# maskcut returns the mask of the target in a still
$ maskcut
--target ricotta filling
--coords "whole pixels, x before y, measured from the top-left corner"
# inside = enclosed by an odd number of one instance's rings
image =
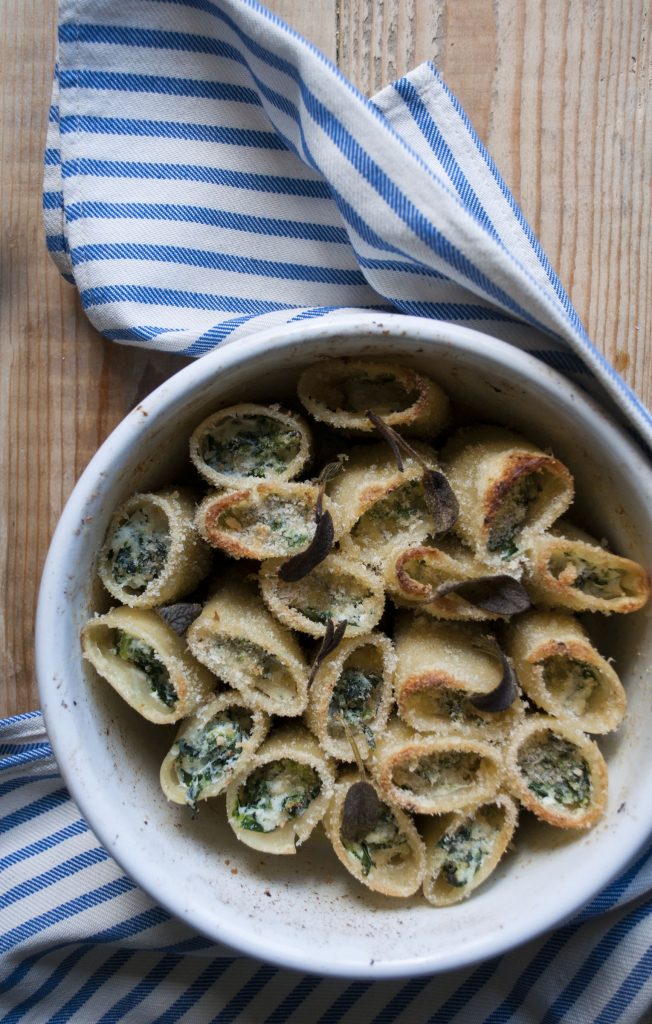
[[[610,600],[625,596],[628,592],[626,585],[625,573],[617,568],[593,563],[569,550],[551,556],[549,563],[549,572],[563,584],[592,597]]]
[[[419,479],[410,481],[396,488],[387,496],[374,503],[360,518],[351,531],[351,536],[354,541],[366,548],[385,544],[398,534],[409,534],[416,527],[433,522],[425,501],[422,481]]]
[[[410,390],[392,374],[369,375],[358,371],[357,375],[327,382],[324,387],[323,402],[332,411],[343,411],[355,414],[364,414],[367,409],[372,409],[376,414],[383,416],[408,409],[417,401],[419,396],[417,390]]]
[[[314,507],[287,500],[277,495],[269,495],[256,502],[243,501],[226,509],[218,518],[218,528],[236,534],[241,533],[245,541],[249,538],[251,543],[256,543],[265,548],[266,557],[280,556],[295,553],[308,546],[315,532]]]
[[[395,766],[392,775],[394,783],[397,787],[418,796],[450,796],[460,793],[476,784],[483,758],[473,752],[452,750],[423,755]]]
[[[376,716],[381,696],[382,678],[378,673],[354,667],[345,667],[334,687],[328,711],[328,727],[330,734],[340,738],[346,734],[341,718],[355,731],[361,731],[371,749],[375,747],[375,737],[371,726]]]
[[[131,592],[138,594],[145,590],[148,585],[160,575],[165,565],[171,544],[167,520],[162,510],[154,507],[137,509],[117,527],[110,540],[107,556],[115,582]]]
[[[154,649],[142,641],[121,630],[116,630],[114,653],[120,658],[135,668],[149,691],[169,709],[173,709],[179,697],[170,679],[169,671],[157,655]]]
[[[438,876],[450,886],[460,888],[468,886],[474,879],[493,850],[496,836],[496,831],[489,821],[481,814],[476,817],[467,819],[455,831],[445,833],[436,845],[441,852]]]
[[[239,637],[221,636],[212,640],[211,666],[215,672],[231,685],[252,687],[270,698],[291,701],[296,697],[296,684],[290,672],[277,656],[250,640]]]
[[[533,735],[521,748],[518,755],[518,764],[528,787],[540,800],[543,805],[550,807],[559,806],[570,811],[586,808],[590,802],[592,785],[590,767],[578,748],[573,743],[547,729],[544,734]]]
[[[602,690],[599,670],[585,661],[559,654],[549,656],[539,663],[543,683],[550,696],[572,715],[581,716],[595,709],[594,705]]]
[[[174,767],[179,783],[185,791],[191,804],[195,805],[205,789],[230,775],[242,752],[243,745],[249,738],[253,729],[252,715],[244,708],[232,707],[219,712],[205,724],[197,724],[175,743]]]
[[[350,626],[359,627],[364,623],[369,613],[368,605],[374,594],[352,576],[339,572],[333,572],[317,568],[301,580],[293,584],[290,602],[290,606],[312,622],[324,624],[331,618],[336,622],[345,619]]]
[[[201,440],[200,454],[206,464],[215,471],[227,475],[248,476],[260,478],[277,476],[283,473],[299,452],[301,443],[300,431],[277,418],[265,415],[243,414],[226,418],[213,425]]]
[[[241,828],[253,831],[268,833],[283,827],[287,822],[302,816],[321,791],[321,780],[316,770],[310,766],[285,757],[261,766],[253,771],[238,790],[234,811],[234,817]]]
[[[409,854],[408,843],[408,837],[402,832],[394,815],[388,807],[384,807],[376,826],[359,841],[355,842],[342,839],[342,844],[349,854],[359,861],[361,873],[366,878],[374,868],[385,866],[396,866],[405,860]]]
[[[533,517],[533,513],[544,486],[543,470],[539,470],[532,473],[525,474],[514,481],[502,501],[499,508],[491,518],[487,547],[489,551],[499,554],[504,560],[515,556],[519,549],[519,540],[523,529]]]

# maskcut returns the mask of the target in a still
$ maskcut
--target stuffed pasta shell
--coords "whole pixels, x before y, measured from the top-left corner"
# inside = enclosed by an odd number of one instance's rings
[[[353,787],[360,783],[360,776],[354,772],[347,772],[337,781],[334,793],[324,820],[324,828],[337,857],[349,873],[369,889],[393,897],[405,897],[413,895],[422,883],[425,869],[425,847],[413,822],[398,806],[391,804],[380,790],[375,790],[379,801],[374,822],[368,827],[358,820],[349,821],[350,798],[347,807],[347,799]]]
[[[445,447],[442,453],[445,471],[459,502],[459,515],[455,529],[460,538],[475,551],[478,558],[496,564],[502,564],[520,556],[533,536],[548,528],[567,510],[574,497],[574,482],[569,470],[558,460],[516,434],[502,428],[491,426],[479,426],[461,429]]]
[[[332,654],[321,663],[310,690],[310,699],[305,715],[305,722],[319,741],[325,753],[341,761],[352,761],[356,758],[346,734],[347,727],[353,734],[360,754],[365,759],[376,744],[376,736],[382,735],[388,719],[393,699],[392,681],[396,660],[391,641],[380,632],[344,639]]]
[[[279,575],[281,560],[263,561],[260,572],[260,586],[263,599],[272,614],[282,623],[291,629],[314,636],[323,636],[329,619],[335,622],[346,620],[346,636],[357,636],[370,632],[380,620],[384,606],[384,591],[381,580],[360,562],[340,552],[331,552],[319,565],[297,582],[284,582]]]
[[[254,587],[244,582],[230,581],[221,587],[190,626],[187,635],[188,646],[197,659],[214,673],[241,693],[246,702],[253,708],[281,716],[295,716],[301,714],[306,707],[308,668],[297,641],[264,607]]]
[[[458,810],[472,803],[490,799],[496,794],[503,780],[500,750],[475,735],[456,733],[441,735],[417,733],[395,720],[389,727],[384,738],[378,742],[372,761],[373,774],[380,788],[387,798],[405,810],[420,814],[440,814]]]
[[[472,702],[473,696],[484,696],[499,688],[504,668],[495,653],[482,642],[483,634],[481,628],[471,624],[439,622],[405,614],[398,619],[395,638],[397,662],[394,684],[399,716],[412,728],[421,732],[447,733],[452,730],[482,733],[487,741],[500,741],[524,716],[524,706],[518,696],[506,710],[493,712],[479,709]]]
[[[147,608],[173,602],[193,590],[208,573],[211,566],[210,550],[194,528],[195,505],[193,492],[183,488],[166,488],[154,493],[135,494],[117,509],[110,523],[99,558],[98,569],[102,582],[111,595],[129,607]]]
[[[265,741],[251,760],[247,769],[236,777],[228,787],[226,797],[228,821],[240,841],[257,850],[277,854],[292,854],[307,839],[326,812],[334,791],[334,778],[331,764],[309,731],[297,725],[286,725]]]
[[[409,434],[434,436],[443,428],[449,417],[450,405],[447,395],[433,380],[409,368],[392,363],[344,359],[334,359],[321,362],[303,372],[298,382],[298,395],[305,409],[317,420],[337,429],[353,433],[371,433],[373,427],[365,414],[368,409],[379,415],[391,426]]]
[[[603,734],[618,728],[625,714],[627,702],[624,689],[613,667],[596,650],[579,622],[568,613],[535,611],[514,622],[509,631],[508,648],[521,685],[530,700],[550,715],[568,721],[587,733]]]
[[[384,444],[351,449],[343,469],[329,485],[328,492],[336,507],[336,522],[343,537],[342,546],[354,556],[373,564],[381,564],[388,550],[395,544],[398,536],[406,543],[419,543],[435,530],[435,523],[426,503],[423,484],[423,468],[415,458],[409,455],[404,458],[404,470],[400,472],[390,450]],[[430,448],[417,442],[414,447],[432,469],[437,467],[435,455]]]
[[[401,543],[394,548],[385,560],[384,577],[387,590],[397,604],[409,607],[438,619],[458,621],[485,621],[500,620],[506,616],[473,602],[472,597],[454,591],[438,594],[438,589],[452,583],[460,584],[490,578],[495,569],[478,561],[469,550],[458,542],[447,538],[438,541],[436,546],[425,545],[405,546]]]
[[[592,827],[601,817],[606,807],[608,780],[606,763],[597,745],[569,722],[542,715],[534,715],[527,718],[515,732],[507,749],[506,764],[506,779],[508,787],[526,808],[547,823],[562,828],[585,829]]]
[[[276,557],[292,557],[309,546],[316,529],[315,510],[319,491],[317,486],[305,483],[283,483],[269,482],[249,489],[208,495],[199,506],[196,517],[197,528],[207,543],[235,558],[248,558],[260,560]],[[322,510],[331,511],[331,503],[325,495],[322,499]]]
[[[525,580],[529,593],[538,605],[548,608],[565,608],[576,611],[631,613],[646,605],[650,595],[650,579],[645,569],[634,561],[611,553],[594,539],[569,523],[564,522],[556,529],[532,538],[528,547],[528,563]]]
[[[512,840],[518,822],[518,807],[510,797],[504,794],[500,794],[488,802],[481,803],[442,817],[423,820],[422,832],[426,848],[426,868],[423,889],[426,899],[435,906],[449,906],[468,898],[494,871]]]
[[[201,476],[218,489],[242,489],[260,480],[287,481],[296,478],[309,460],[312,444],[310,431],[304,420],[296,414],[282,411],[277,405],[266,406],[249,403],[244,403],[217,411],[200,423],[190,437],[190,458]]]
[[[201,707],[196,713],[182,723],[171,748],[161,766],[160,781],[163,792],[170,801],[191,806],[224,792],[236,772],[242,774],[269,731],[269,718],[264,712],[248,707],[238,692],[222,694]]]
[[[121,607],[88,621],[81,632],[82,655],[132,708],[149,721],[159,724],[173,723],[193,713],[215,691],[216,679],[188,653],[185,643],[154,611]]]

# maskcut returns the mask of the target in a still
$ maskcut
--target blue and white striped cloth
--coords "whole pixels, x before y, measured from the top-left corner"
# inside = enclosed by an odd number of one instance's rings
[[[11,719],[0,726],[0,963],[0,1020],[6,1024],[117,1024],[415,1024],[559,1024],[639,1024],[652,1021],[652,897],[652,848],[566,926],[509,954],[484,962],[475,968],[439,976],[387,982],[352,982],[299,974],[243,957],[198,937],[156,905],[125,876],[92,834],[65,790],[45,734],[39,712]]]
[[[308,317],[335,317],[352,309],[384,309],[460,322],[524,347],[594,391],[652,446],[652,417],[591,343],[540,246],[457,102],[428,63],[367,101],[321,54],[273,15],[249,0],[60,0],[59,52],[45,159],[44,205],[48,247],[65,277],[76,285],[89,318],[109,339],[195,356],[266,327]],[[239,957],[192,934],[139,891],[103,850],[67,796],[38,714],[0,722],[0,1011],[4,1022],[287,1022],[418,1022],[575,1024],[652,1021],[652,850],[648,851],[573,921],[549,936],[471,970],[406,982],[354,983],[301,975]]]

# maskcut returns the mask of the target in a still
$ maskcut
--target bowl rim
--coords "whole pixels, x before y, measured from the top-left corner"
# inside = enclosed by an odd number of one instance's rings
[[[563,924],[632,862],[652,833],[652,793],[649,802],[649,813],[630,823],[631,841],[621,855],[610,858],[609,863],[578,878],[574,898],[560,910],[552,900],[534,918],[506,922],[499,941],[476,936],[469,956],[459,952],[433,958],[427,956],[359,964],[322,962],[313,951],[279,947],[256,935],[250,927],[226,926],[201,907],[190,910],[170,892],[150,880],[138,854],[133,856],[126,841],[113,842],[103,819],[96,820],[92,804],[77,775],[67,764],[66,744],[74,729],[74,717],[60,715],[57,701],[51,698],[49,682],[55,674],[46,638],[55,634],[56,606],[65,589],[66,558],[61,555],[71,543],[79,523],[79,510],[84,508],[99,475],[109,474],[117,459],[125,458],[146,415],[152,428],[171,402],[182,401],[213,374],[252,360],[257,353],[272,346],[279,351],[303,340],[325,340],[341,336],[411,337],[427,345],[434,342],[475,355],[499,370],[507,366],[528,386],[569,401],[621,458],[634,463],[652,499],[652,467],[635,441],[596,400],[539,359],[509,343],[459,324],[394,314],[360,312],[340,315],[327,320],[278,325],[215,349],[168,378],[124,417],[91,458],[64,506],[48,550],[39,589],[35,630],[35,663],[38,691],[48,736],[67,789],[96,836],[126,874],[171,915],[212,940],[284,968],[342,978],[388,980],[468,968],[488,958],[498,956]]]

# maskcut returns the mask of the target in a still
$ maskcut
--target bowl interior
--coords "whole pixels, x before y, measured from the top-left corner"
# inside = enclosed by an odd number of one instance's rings
[[[554,451],[576,475],[576,518],[597,538],[607,537],[617,551],[652,565],[650,469],[624,434],[552,371],[499,342],[463,329],[398,317],[359,317],[329,326],[309,324],[253,338],[208,356],[167,382],[133,411],[98,453],[77,486],[55,535],[43,579],[37,626],[37,661],[40,691],[48,729],[66,781],[93,829],[122,866],[159,902],[205,934],[267,959],[316,972],[381,977],[458,967],[499,952],[557,923],[589,898],[635,853],[650,832],[652,801],[644,771],[652,719],[647,680],[652,640],[649,612],[610,618],[591,616],[590,628],[601,651],[614,657],[631,701],[628,717],[616,736],[599,742],[610,764],[610,795],[607,815],[590,834],[576,836],[539,824],[524,813],[516,844],[494,875],[466,904],[436,910],[422,900],[395,901],[367,892],[345,873],[320,832],[292,857],[264,857],[236,842],[227,823],[223,797],[204,803],[194,821],[188,810],[166,802],[158,783],[159,766],[174,738],[174,727],[153,726],[142,719],[80,660],[79,630],[90,614],[110,605],[95,578],[94,563],[112,511],[127,495],[188,477],[187,443],[192,429],[214,409],[241,401],[292,401],[299,372],[322,357],[382,354],[426,371],[447,389],[461,417],[504,423]]]

